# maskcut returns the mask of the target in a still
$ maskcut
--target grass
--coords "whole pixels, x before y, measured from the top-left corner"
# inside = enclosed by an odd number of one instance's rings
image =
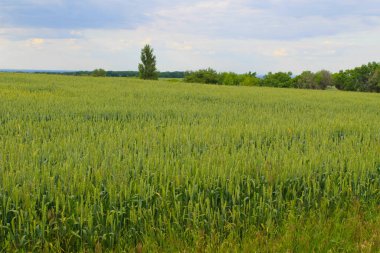
[[[380,248],[380,112],[380,94],[246,87],[215,86],[119,78],[102,78],[23,74],[0,74],[0,251],[15,252],[135,252],[217,252],[378,252]]]

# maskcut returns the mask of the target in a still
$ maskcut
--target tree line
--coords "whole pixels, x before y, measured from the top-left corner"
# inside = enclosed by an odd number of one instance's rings
[[[373,62],[350,70],[341,71],[337,73],[332,73],[326,70],[322,70],[317,72],[305,71],[298,75],[294,76],[292,72],[280,72],[274,73],[270,72],[261,78],[257,77],[256,72],[251,72],[244,74],[237,74],[233,72],[225,72],[219,73],[210,68],[187,72],[184,75],[184,81],[191,83],[201,83],[239,86],[259,86],[280,87],[293,88],[316,89],[325,89],[329,87],[335,87],[341,90],[380,92],[380,63]],[[158,79],[158,73],[156,69],[156,57],[153,53],[153,49],[148,44],[141,51],[141,62],[139,65],[139,76],[143,79]]]
[[[170,72],[161,72],[157,71],[156,64],[156,57],[151,46],[147,44],[141,49],[141,53],[140,57],[141,61],[138,66],[138,71],[107,71],[103,69],[96,69],[93,71],[81,71],[77,72],[65,73],[67,75],[93,76],[96,77],[140,77],[141,79],[152,80],[156,80],[159,78],[184,78],[185,72],[178,71]]]
[[[59,74],[74,76],[85,76],[106,77],[139,77],[139,71],[107,71],[103,69],[96,69],[92,71],[77,71],[73,72],[55,73],[52,74]],[[184,78],[185,74],[185,71],[168,71],[164,72],[158,72],[158,78]],[[51,72],[38,72],[40,73],[51,74],[53,73]]]
[[[270,72],[262,77],[257,77],[257,74],[251,72],[244,74],[238,74],[231,72],[225,72],[219,73],[212,69],[209,68],[196,71],[188,72],[185,75],[184,81],[192,83],[201,83],[225,85],[244,86],[265,86],[270,87],[293,88],[321,89],[325,89],[330,86],[333,86],[333,79],[332,74],[328,71],[324,70],[314,73],[310,71],[305,71],[301,74],[295,77],[292,72],[280,72],[274,73]]]
[[[335,87],[341,90],[354,91],[361,91],[380,92],[380,63],[373,62],[362,66],[347,70],[343,71],[333,74],[333,78]]]
[[[335,87],[340,90],[353,91],[380,92],[380,63],[372,62],[362,66],[334,73],[326,70],[322,70],[317,72],[308,71],[304,71],[299,75],[295,75],[291,72],[278,72],[274,73],[270,72],[259,78],[256,72],[250,72],[243,74],[239,74],[232,72],[218,72],[212,68],[202,69],[195,71],[189,71],[159,72],[156,68],[156,56],[154,55],[153,48],[149,45],[145,45],[141,50],[141,62],[138,66],[138,71],[106,71],[103,69],[96,69],[93,71],[84,71],[64,73],[66,75],[86,75],[100,77],[137,77],[148,80],[156,80],[159,78],[183,78],[183,81],[189,83],[199,83],[223,85],[236,86],[260,86],[290,88],[317,89],[323,90],[331,87]]]
[[[256,73],[237,74],[232,72],[223,72],[219,73],[210,68],[196,71],[190,71],[185,73],[184,81],[191,83],[200,83],[224,85],[243,86],[265,86],[270,87],[293,88],[316,89],[325,89],[329,87],[335,87],[340,90],[355,91],[380,92],[380,63],[372,62],[366,65],[343,71],[332,73],[326,70],[322,70],[317,72],[305,71],[299,75],[295,75],[291,72],[278,72],[274,73],[270,72],[262,77],[258,77]]]

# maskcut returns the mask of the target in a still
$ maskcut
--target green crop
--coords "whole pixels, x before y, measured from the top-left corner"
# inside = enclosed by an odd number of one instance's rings
[[[380,247],[380,94],[318,91],[253,87],[226,87],[121,78],[72,77],[30,74],[0,74],[0,251],[39,252],[120,252],[145,251],[250,252],[254,251],[295,252],[331,251],[376,252]]]

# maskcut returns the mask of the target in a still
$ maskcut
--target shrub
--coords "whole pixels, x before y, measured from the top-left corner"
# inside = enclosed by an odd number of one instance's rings
[[[101,69],[96,69],[92,72],[92,76],[97,77],[105,77],[107,73],[105,70],[100,68]]]
[[[219,79],[219,77],[218,73],[214,70],[210,68],[206,69],[202,69],[197,71],[193,71],[187,72],[185,74],[184,80],[185,82],[194,83],[200,83],[213,84],[217,84]]]

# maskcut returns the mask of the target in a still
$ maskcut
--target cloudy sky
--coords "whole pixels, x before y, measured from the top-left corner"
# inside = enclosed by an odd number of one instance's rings
[[[223,71],[247,72],[252,70],[262,74],[271,71],[292,71],[297,74],[306,69],[316,71],[322,69],[335,71],[356,66],[373,61],[380,61],[380,0],[208,0],[51,0],[0,0],[0,69],[90,70],[101,67],[110,70],[137,70],[141,46],[147,43],[152,45],[157,56],[157,64],[160,71],[189,70],[210,67]]]

